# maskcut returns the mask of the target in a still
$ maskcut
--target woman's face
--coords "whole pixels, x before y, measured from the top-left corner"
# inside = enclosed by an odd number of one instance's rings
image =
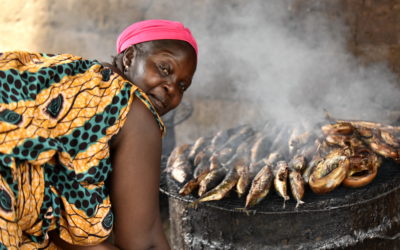
[[[129,64],[130,65],[125,72],[126,77],[147,94],[154,105],[159,114],[163,115],[176,107],[181,101],[184,92],[188,89],[191,84],[192,78],[196,69],[196,56],[194,50],[180,41],[173,41],[167,40],[162,46],[158,46],[150,44],[144,46],[146,52],[140,53],[134,53],[133,57]]]

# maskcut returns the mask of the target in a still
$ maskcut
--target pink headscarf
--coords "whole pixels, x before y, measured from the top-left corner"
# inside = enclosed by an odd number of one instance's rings
[[[196,41],[188,28],[184,27],[182,23],[176,21],[164,20],[146,20],[144,21],[136,22],[126,28],[118,37],[116,45],[118,54],[120,53],[132,45],[148,41],[157,40],[170,39],[186,41],[195,49],[196,55],[198,54],[198,49]]]

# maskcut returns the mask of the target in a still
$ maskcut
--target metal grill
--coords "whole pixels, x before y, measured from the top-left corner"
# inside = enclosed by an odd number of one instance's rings
[[[341,186],[329,193],[321,195],[315,194],[307,187],[303,200],[305,203],[295,209],[296,201],[292,199],[286,202],[284,207],[283,199],[276,194],[275,190],[271,190],[267,197],[258,204],[248,210],[244,210],[245,197],[239,199],[234,191],[231,191],[230,195],[219,201],[212,201],[199,204],[199,206],[206,206],[226,211],[242,213],[281,214],[286,213],[309,213],[321,211],[327,211],[342,208],[349,207],[371,201],[380,197],[394,192],[400,188],[400,166],[390,160],[386,160],[379,169],[377,177],[369,184],[360,188],[349,188]],[[161,177],[160,191],[171,197],[188,203],[188,206],[198,198],[192,195],[182,196],[178,193],[180,187],[176,181],[171,178],[164,170]],[[163,167],[166,166],[164,161]]]

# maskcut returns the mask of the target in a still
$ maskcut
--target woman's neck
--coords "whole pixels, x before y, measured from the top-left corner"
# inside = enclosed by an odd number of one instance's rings
[[[111,68],[113,71],[125,79],[129,80],[123,72],[122,68],[122,59],[121,61],[117,55],[116,57],[113,61],[112,64],[107,62],[101,62],[101,63],[103,66]]]

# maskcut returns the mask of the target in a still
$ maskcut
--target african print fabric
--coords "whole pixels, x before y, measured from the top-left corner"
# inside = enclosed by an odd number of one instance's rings
[[[99,243],[107,238],[112,230],[113,220],[109,195],[105,182],[111,171],[110,149],[109,144],[111,138],[116,135],[124,123],[131,104],[134,98],[139,98],[152,112],[163,132],[164,125],[145,93],[108,68],[104,67],[98,62],[67,54],[56,55],[22,52],[0,53],[0,249],[50,249],[55,247],[48,239],[47,232],[57,228],[61,238],[72,244],[81,245],[90,245]]]

